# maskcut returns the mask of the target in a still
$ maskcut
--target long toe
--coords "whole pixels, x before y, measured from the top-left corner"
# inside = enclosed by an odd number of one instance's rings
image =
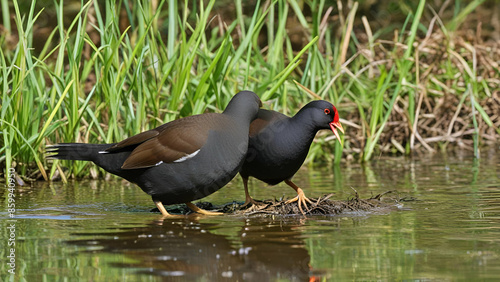
[[[219,212],[208,211],[200,208],[190,202],[185,204],[194,212],[205,215],[222,215],[225,213]]]
[[[268,202],[267,203],[262,201],[252,201],[254,202],[250,202],[247,206],[241,206],[240,209],[241,210],[248,214],[249,213],[257,212],[262,211],[264,210],[272,204]]]
[[[304,206],[309,212],[308,204],[314,204],[311,200],[306,197],[304,193],[300,190],[300,191],[297,196],[285,202],[285,204],[289,204],[294,202],[298,202],[298,207],[300,211],[304,216],[305,214],[304,209],[301,207]]]
[[[259,207],[257,206],[267,205],[262,201],[252,199],[254,198],[248,197],[247,198],[244,204],[240,207],[241,209],[250,208],[254,206]]]
[[[304,216],[305,214],[302,208],[302,204],[303,205],[307,208],[307,203],[312,204],[314,203],[306,197],[302,189],[296,185],[290,180],[288,179],[289,180],[285,180],[285,183],[295,190],[297,192],[297,196],[296,197],[292,199],[287,201],[286,204],[292,203],[293,202],[298,201],[298,205],[299,209]]]
[[[312,204],[314,203],[310,200],[304,195],[303,194],[301,198],[299,195],[299,202],[298,200],[299,209],[304,216],[305,214],[302,208],[302,205],[304,205],[307,210],[307,213],[310,209],[308,208],[308,204]]]

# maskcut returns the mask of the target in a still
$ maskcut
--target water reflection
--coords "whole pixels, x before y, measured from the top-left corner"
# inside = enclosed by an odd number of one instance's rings
[[[78,233],[72,235],[77,236],[93,237],[89,239],[73,240],[66,242],[72,245],[84,247],[83,251],[89,253],[107,253],[122,254],[134,260],[133,262],[111,263],[115,267],[134,269],[135,273],[163,276],[181,276],[188,279],[202,279],[210,281],[218,281],[224,278],[231,278],[231,280],[272,281],[278,279],[286,279],[292,281],[302,281],[315,277],[310,266],[310,257],[299,228],[300,223],[283,224],[269,219],[256,218],[252,219],[234,218],[230,224],[230,230],[222,230],[228,228],[228,224],[213,223],[198,220],[192,217],[176,219],[166,219],[154,221],[143,227],[137,227],[125,228],[117,232],[89,233]]]
[[[418,200],[403,203],[406,209],[382,214],[363,214],[300,218],[245,218],[233,216],[211,217],[188,217],[158,221],[159,215],[149,212],[152,207],[150,198],[134,185],[117,181],[76,181],[69,183],[36,183],[31,187],[16,187],[16,253],[17,273],[14,279],[7,275],[5,263],[0,264],[0,281],[100,281],[121,279],[130,281],[195,280],[238,280],[263,281],[321,279],[334,281],[357,280],[492,280],[500,278],[500,164],[498,151],[484,151],[484,156],[478,161],[468,154],[452,156],[432,155],[415,158],[396,158],[380,157],[367,164],[352,163],[330,168],[301,170],[294,179],[312,198],[334,192],[334,200],[352,197],[354,187],[363,198],[391,190]],[[223,189],[203,200],[220,204],[244,199],[241,181],[237,178]],[[286,186],[267,186],[252,180],[251,194],[258,199],[293,195],[293,190]],[[0,228],[5,236],[7,222],[0,219]],[[0,188],[0,200],[5,203],[5,191]],[[5,204],[0,216],[6,218]],[[6,241],[0,241],[0,246],[5,246]]]

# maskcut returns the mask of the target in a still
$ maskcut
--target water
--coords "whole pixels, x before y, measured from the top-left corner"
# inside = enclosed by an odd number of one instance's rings
[[[500,155],[493,150],[484,152],[483,158],[476,162],[468,153],[457,156],[425,155],[414,158],[380,158],[366,165],[351,164],[329,169],[302,169],[294,179],[311,198],[334,192],[333,199],[346,199],[354,194],[353,187],[364,198],[390,190],[396,190],[399,196],[412,200],[399,203],[404,207],[389,212],[355,213],[334,216],[249,218],[229,215],[216,217],[192,216],[161,220],[159,215],[149,212],[154,206],[150,198],[135,186],[122,181],[73,181],[65,185],[61,183],[35,183],[33,187],[16,187],[16,222],[7,221],[7,194],[2,191],[0,256],[2,260],[0,268],[2,281],[90,281],[186,281],[239,281],[372,280],[500,280]],[[242,184],[237,177],[226,187],[203,200],[218,204],[244,199]],[[293,190],[283,184],[271,188],[253,179],[250,184],[250,192],[257,199],[286,196],[293,196]],[[12,229],[6,229],[13,223],[15,227],[15,276],[8,275],[9,238]]]

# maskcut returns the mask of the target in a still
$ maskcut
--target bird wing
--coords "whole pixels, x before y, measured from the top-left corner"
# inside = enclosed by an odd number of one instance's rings
[[[132,152],[122,165],[122,169],[134,169],[151,167],[164,163],[168,163],[185,160],[194,155],[207,141],[209,130],[213,127],[212,123],[218,119],[218,113],[215,117],[210,114],[192,116],[173,121],[157,128],[131,137],[115,145],[116,149],[136,144],[139,144]],[[207,119],[208,115],[212,116],[211,119]]]
[[[275,111],[266,110],[264,109],[260,109],[257,117],[250,125],[250,127],[249,136],[252,137],[256,135],[266,127],[270,124],[280,120],[283,120],[289,118],[289,117],[285,115]]]
[[[149,130],[130,137],[116,144],[111,147],[106,149],[105,152],[110,153],[120,151],[130,146],[137,145],[157,136],[159,133],[158,128],[154,128],[156,129]]]

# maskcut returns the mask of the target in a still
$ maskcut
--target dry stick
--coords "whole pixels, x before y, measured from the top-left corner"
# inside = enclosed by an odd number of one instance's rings
[[[351,79],[353,79],[360,84],[362,84],[362,83],[355,74],[352,73],[348,68],[344,68],[345,73],[350,76],[353,78]]]
[[[322,202],[327,200],[335,194],[331,193],[327,195],[322,198],[321,197],[317,199],[319,200],[320,199],[321,199],[321,203]]]
[[[318,46],[320,46],[321,48],[324,38],[325,34],[328,29],[327,21],[330,14],[333,10],[333,7],[329,7],[325,13],[325,14],[323,17],[319,27],[320,32],[320,36],[318,42]]]
[[[442,88],[447,92],[452,94],[456,94],[456,91],[437,79],[433,76],[430,79],[431,81]],[[444,96],[444,92],[442,90],[440,93],[441,96]]]
[[[379,194],[369,199],[370,200],[372,199],[379,200],[383,197],[381,196],[383,196],[387,194],[396,192],[396,190],[389,190],[382,193],[379,193]]]
[[[220,15],[221,14],[217,14],[218,20],[219,32],[219,36],[222,37],[224,36],[224,32],[228,29],[226,24],[222,19]]]
[[[475,79],[474,74],[470,67],[463,57],[459,54],[453,50],[449,49],[451,50],[448,50],[450,54],[454,56],[460,63],[463,67],[464,69],[470,77]],[[465,45],[463,46],[467,48],[469,46]],[[457,66],[458,68],[458,65]]]
[[[462,98],[449,125],[446,137],[450,137],[453,129],[454,124],[458,117],[459,113],[461,109],[466,96],[465,97],[465,93],[462,97]]]
[[[473,133],[474,129],[467,130],[463,129],[459,131],[452,134],[448,136],[440,136],[425,138],[425,141],[429,143],[443,141],[455,142],[465,135],[470,135]],[[470,140],[462,140],[464,139],[460,140],[465,143],[467,141],[472,141]]]
[[[320,25],[320,29],[325,29],[327,26],[327,21],[330,14],[333,10],[333,8],[334,7],[330,6],[325,13],[325,14],[322,19]]]
[[[383,60],[373,61],[371,62],[366,66],[362,68],[357,72],[356,72],[355,76],[358,77],[365,71],[370,69],[374,67],[372,66],[380,65],[386,63],[392,62],[392,59],[381,59]]]
[[[475,60],[476,60],[474,55],[473,60],[473,65],[474,71],[472,70],[471,69],[463,57],[461,56],[456,52],[452,50],[449,50],[450,54],[457,58],[459,62],[460,62],[464,69],[471,78],[476,79],[475,76],[475,64],[476,64]],[[448,129],[447,136],[450,136],[452,129],[464,101],[467,93],[464,93],[458,107],[457,106],[457,110],[455,113]],[[468,45],[464,45],[467,49]]]
[[[472,61],[473,65],[472,68],[472,72],[473,76],[471,77],[475,82],[477,79],[477,75],[476,77],[477,71],[477,52],[475,47],[465,42],[463,42],[464,47],[469,50],[472,54]]]
[[[324,96],[330,87],[332,87],[337,78],[341,76],[342,74],[347,73],[347,66],[357,57],[362,53],[362,50],[361,50],[357,52],[352,56],[344,63],[340,66],[340,71],[333,77],[331,79],[326,85],[327,85],[324,89],[320,96]],[[360,70],[354,76],[349,70],[348,74],[350,74],[358,83],[363,84],[358,80],[358,76],[363,72]],[[391,61],[389,60],[380,60],[382,61],[377,61],[376,64],[381,64],[385,62],[386,61]],[[367,69],[367,66],[362,69],[363,71]]]
[[[417,132],[417,125],[419,117],[419,114],[423,100],[424,95],[426,95],[426,92],[424,88],[420,94],[419,92],[419,97],[416,110],[415,113],[414,121],[411,132],[410,141],[410,150],[413,150],[414,148],[414,143]],[[416,75],[418,76],[418,70]],[[421,87],[417,87],[417,89],[419,88]]]
[[[295,80],[293,80],[296,85],[297,85],[304,90],[308,94],[314,98],[320,100],[322,100],[322,97],[317,94],[308,88],[297,81]]]
[[[415,122],[413,126],[413,128],[411,128],[412,133],[410,143],[411,141],[411,148],[413,151],[414,141],[413,137],[414,138],[416,137],[421,144],[430,152],[435,152],[435,150],[426,143],[417,130],[417,125],[419,114],[423,100],[423,99],[426,95],[426,91],[424,88],[423,90],[424,93],[421,93],[419,99],[415,116]]]
[[[339,13],[338,12],[339,16],[340,26],[344,26],[345,22],[345,19],[343,15],[343,8],[342,1],[340,0],[337,1],[337,6]]]
[[[419,93],[420,83],[420,78],[419,57],[419,48],[415,48],[415,57],[416,79],[416,90],[415,88],[416,93],[420,96],[418,101],[417,108],[415,112],[414,121],[411,132],[410,139],[410,150],[412,150],[413,152],[414,146],[415,134],[417,131],[417,126],[419,113],[422,102],[423,97],[423,93]],[[426,40],[425,38],[422,43],[423,45]],[[421,90],[424,91],[426,90]]]
[[[393,145],[401,154],[405,154],[405,150],[403,146],[392,137],[391,136],[391,140],[390,140]]]
[[[441,18],[444,12],[448,6],[450,4],[451,0],[446,0],[441,7],[438,13]]]
[[[58,170],[63,183],[65,184],[68,183],[67,177],[66,176],[64,172],[59,163],[58,163],[56,167],[57,167],[57,171]]]
[[[373,46],[373,34],[366,16],[362,16],[362,22],[364,26],[368,39],[369,49],[370,51],[368,55],[368,59],[370,63],[368,66],[369,66],[368,76],[371,80],[372,79],[374,75],[373,72],[373,67],[371,64],[372,61],[373,63],[374,54],[375,54]]]
[[[356,12],[358,6],[358,2],[355,2],[353,6],[351,11],[349,13],[348,17],[348,21],[346,31],[344,38],[340,56],[340,61],[339,59],[338,65],[341,66],[345,61],[346,56],[348,47],[349,46],[350,38],[352,30]]]
[[[416,78],[417,92],[420,88],[423,90],[419,94],[419,98],[415,114],[414,121],[412,128],[412,132],[410,138],[410,149],[413,150],[414,148],[414,143],[417,132],[417,127],[419,118],[419,114],[421,107],[424,95],[426,95],[425,87],[421,87],[420,81],[419,55],[421,49],[425,47],[432,33],[434,25],[437,19],[437,16],[434,16],[430,22],[428,31],[424,40],[420,43],[419,47],[415,49],[415,58],[416,74]],[[424,145],[427,149],[431,147]],[[431,149],[430,152],[432,152],[435,150]]]
[[[432,147],[431,148],[428,144],[421,136],[417,131],[416,133],[416,137],[423,146],[430,152],[435,152],[435,151]]]
[[[339,119],[341,123],[350,126],[348,127],[353,127],[357,129],[361,129],[362,127],[359,125],[351,121],[341,118],[339,118]],[[333,137],[335,137],[334,135]]]

